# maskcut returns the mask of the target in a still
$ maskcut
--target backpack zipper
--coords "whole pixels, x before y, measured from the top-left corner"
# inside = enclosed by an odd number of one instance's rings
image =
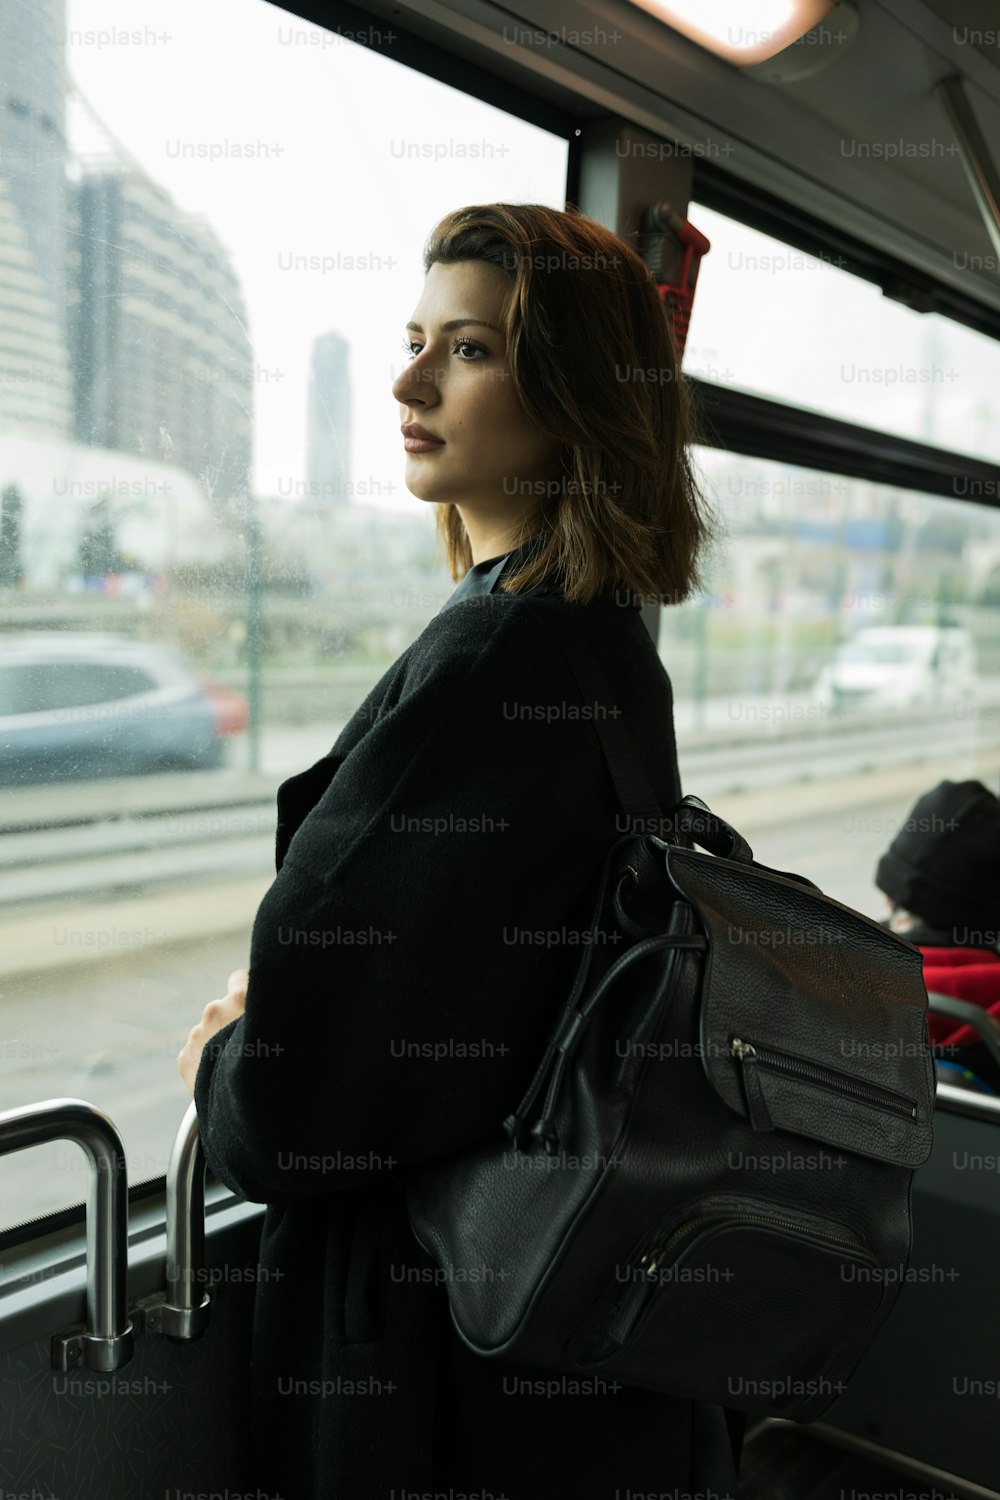
[[[664,1242],[641,1257],[639,1264],[643,1266],[650,1257],[655,1257],[644,1273],[651,1276],[655,1270],[659,1259],[696,1229],[716,1221],[727,1222],[738,1220],[769,1225],[794,1231],[812,1238],[848,1246],[855,1250],[860,1249],[859,1242],[854,1238],[833,1235],[773,1216],[754,1213],[750,1211],[730,1210],[701,1216],[681,1226]]]
[[[761,1066],[802,1078],[816,1085],[843,1094],[851,1095],[884,1110],[913,1120],[917,1120],[917,1108],[914,1101],[891,1090],[862,1082],[836,1070],[734,1037],[731,1041],[731,1054],[739,1063],[751,1124],[755,1130],[772,1130],[774,1126],[764,1096],[757,1070]]]
[[[785,1229],[812,1239],[847,1248],[856,1253],[864,1249],[857,1239],[822,1232],[773,1216],[738,1210],[732,1210],[703,1215],[682,1225],[663,1242],[644,1254],[635,1268],[641,1275],[630,1278],[631,1283],[604,1329],[603,1336],[621,1347],[627,1340],[638,1317],[648,1303],[657,1280],[656,1273],[660,1260],[697,1230],[708,1224],[741,1221]]]

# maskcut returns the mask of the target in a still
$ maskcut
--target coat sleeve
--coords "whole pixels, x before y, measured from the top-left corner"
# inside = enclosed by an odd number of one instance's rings
[[[567,998],[584,939],[564,924],[576,905],[586,908],[615,829],[616,805],[591,718],[586,715],[567,664],[536,606],[522,602],[488,623],[471,600],[434,621],[434,651],[414,662],[400,699],[347,755],[326,792],[292,838],[277,877],[260,904],[252,935],[245,1014],[212,1038],[203,1055],[194,1087],[206,1159],[217,1176],[245,1198],[266,1203],[339,1190],[494,1138],[532,1079],[557,1011]]]

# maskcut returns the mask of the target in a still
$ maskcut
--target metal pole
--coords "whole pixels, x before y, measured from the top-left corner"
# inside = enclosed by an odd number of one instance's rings
[[[195,1283],[205,1268],[205,1213],[204,1204],[205,1164],[196,1105],[193,1100],[185,1115],[172,1147],[166,1178],[166,1302],[157,1309],[159,1331],[174,1337],[196,1339],[207,1325],[210,1297]]]
[[[254,499],[250,496],[247,517],[247,652],[248,656],[249,768],[256,773],[260,768],[260,749],[261,689],[260,664],[262,633],[262,567],[260,523]]]
[[[960,157],[982,219],[996,252],[1000,256],[1000,175],[960,77],[954,76],[941,81],[935,91],[947,114],[960,149]]]

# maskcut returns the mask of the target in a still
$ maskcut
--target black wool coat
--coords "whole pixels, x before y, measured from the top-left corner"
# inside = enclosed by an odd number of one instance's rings
[[[591,719],[578,716],[580,693],[547,622],[553,610],[569,611],[601,662],[663,809],[680,798],[670,684],[636,606],[612,591],[587,606],[569,606],[551,579],[520,596],[497,593],[498,578],[528,555],[529,544],[475,567],[363,702],[326,757],[279,787],[275,881],[263,898],[253,927],[245,1014],[210,1040],[197,1073],[195,1094],[206,1160],[217,1177],[245,1199],[267,1203],[253,1325],[254,1479],[261,1491],[290,1500],[402,1500],[429,1492],[485,1500],[625,1500],[626,1492],[727,1492],[732,1458],[722,1410],[592,1379],[552,1392],[549,1371],[475,1357],[452,1329],[445,1286],[408,1228],[403,1185],[405,1170],[493,1138],[528,1086],[575,973],[580,946],[514,935],[581,930],[620,813]]]

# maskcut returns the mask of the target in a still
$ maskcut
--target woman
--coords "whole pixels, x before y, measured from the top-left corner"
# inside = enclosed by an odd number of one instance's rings
[[[436,227],[425,252],[426,285],[407,333],[408,362],[393,387],[407,450],[407,488],[436,509],[457,590],[368,696],[327,756],[278,790],[277,877],[255,917],[249,968],[233,974],[227,999],[209,1004],[178,1062],[197,1103],[207,1163],[239,1195],[267,1203],[254,1329],[255,1426],[263,1441],[254,1478],[290,1500],[472,1492],[526,1500],[704,1489],[732,1472],[722,1411],[598,1381],[548,1398],[535,1385],[547,1372],[472,1357],[450,1327],[446,1288],[408,1229],[403,1188],[406,1169],[491,1139],[526,1089],[573,976],[585,914],[620,813],[598,742],[548,618],[562,610],[597,652],[664,810],[680,797],[669,682],[639,613],[644,597],[676,603],[692,589],[708,527],[685,452],[691,435],[671,337],[651,276],[631,246],[576,211],[497,204],[455,211]]]

